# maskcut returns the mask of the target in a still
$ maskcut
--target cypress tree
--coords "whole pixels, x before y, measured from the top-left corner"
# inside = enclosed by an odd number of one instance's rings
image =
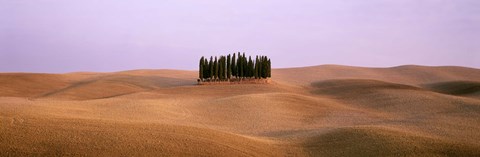
[[[203,77],[204,71],[204,57],[202,56],[199,63],[199,77],[200,81],[203,81],[204,75]]]
[[[225,57],[223,56],[219,57],[221,58],[220,67],[219,71],[220,69],[220,76],[219,76],[222,81],[225,77],[225,66],[224,62],[225,64],[224,60],[225,62]]]
[[[255,60],[254,75],[255,79],[258,79],[258,61],[259,63],[258,59],[258,55],[257,55]]]
[[[218,66],[217,70],[219,70],[217,72],[218,76],[217,74],[218,80],[220,80],[222,79],[221,75],[222,77],[222,65],[221,67],[222,63],[221,65],[222,60],[222,56],[221,55],[218,59],[218,61],[217,66]]]
[[[248,62],[245,56],[245,53],[243,53],[242,58],[242,69],[243,77],[245,78],[246,77],[247,67],[248,64],[246,63]]]
[[[265,56],[264,62],[263,65],[264,63],[263,67],[265,70],[264,75],[263,73],[263,78],[267,78],[268,76],[268,58],[269,57]]]
[[[262,65],[263,56],[260,56],[258,66],[258,77],[261,78],[262,78],[262,74],[263,70]]]
[[[244,60],[244,77],[246,77],[247,78],[249,74],[248,73],[248,58],[244,55],[243,54]]]
[[[250,67],[250,77],[253,78],[254,78],[255,74],[255,67],[254,62],[255,61],[251,60]]]
[[[221,66],[220,71],[220,76],[221,80],[224,80],[226,77],[226,63],[225,65],[226,61],[225,56],[221,56],[221,61],[220,68]]]
[[[249,70],[248,58],[245,58],[245,60],[244,64],[245,62],[244,66],[245,64],[244,69],[244,77],[248,78],[249,77],[248,68]]]
[[[234,63],[236,62],[235,53],[233,53],[232,62],[232,75],[236,77],[237,77],[237,65]]]
[[[267,58],[269,57],[265,56],[264,61],[264,69],[265,73],[264,71],[265,75],[264,73],[264,78],[267,78],[268,68],[268,62],[267,64],[268,59]]]
[[[210,68],[209,72],[209,76],[210,80],[214,78],[214,66],[213,57],[211,56],[209,64]]]
[[[227,59],[227,79],[230,80],[232,72],[231,74],[232,71],[231,64],[231,56],[232,55],[228,54]]]
[[[261,70],[260,77],[263,78],[264,78],[265,69],[264,66],[264,56],[261,56],[261,65],[260,66]]]
[[[247,79],[248,78],[250,77],[250,63],[248,59],[246,57],[246,66],[245,71]]]
[[[217,80],[218,76],[218,61],[216,55],[215,57],[214,64],[213,77],[215,81]]]
[[[269,58],[267,62],[268,64],[268,68],[267,66],[268,70],[267,77],[271,77],[271,61]]]
[[[241,57],[240,52],[238,52],[237,69],[238,67],[237,71],[238,77],[241,78],[243,77],[243,66],[242,55]]]
[[[250,79],[253,75],[253,62],[251,58],[251,56],[249,56],[248,65],[248,72],[247,70],[248,74],[248,76]]]
[[[209,66],[208,61],[205,57],[204,59],[204,63],[203,67],[204,65],[203,72],[204,70],[203,75],[203,79],[205,79],[209,78],[209,68],[210,70]]]
[[[228,69],[229,65],[226,63],[228,62],[227,58],[228,60],[227,56],[224,56],[224,62],[223,60],[224,64],[224,79],[227,79],[228,77]]]
[[[223,78],[224,80],[227,79],[228,75],[227,77],[228,73],[228,69],[227,58],[226,56],[223,56],[223,63],[222,63],[224,68],[223,69]]]
[[[237,69],[239,77],[240,78],[244,77],[243,76],[243,59],[241,55],[238,56]]]
[[[240,67],[240,63],[241,65],[240,60],[241,56],[239,55],[237,55],[236,66],[236,74],[237,78],[240,77],[240,71],[239,73],[240,69],[239,71]]]
[[[227,58],[225,55],[223,58],[223,64],[224,68],[223,73],[224,75],[223,76],[224,80],[227,79],[228,75],[227,77],[228,73],[228,69]]]
[[[223,62],[224,68],[224,79],[227,79],[228,77],[228,69],[229,65],[227,64],[228,60],[227,61],[227,56],[224,56]]]
[[[212,64],[210,66],[210,71],[211,69],[210,73],[210,77],[212,81],[215,77],[215,60],[212,60]]]
[[[245,75],[247,78],[251,76],[250,75],[249,71],[250,67],[249,68],[250,64],[248,58],[246,58],[245,74]]]
[[[219,81],[221,79],[222,75],[222,70],[224,70],[220,68],[224,68],[222,66],[221,60],[222,56],[219,57],[218,70],[218,75]]]

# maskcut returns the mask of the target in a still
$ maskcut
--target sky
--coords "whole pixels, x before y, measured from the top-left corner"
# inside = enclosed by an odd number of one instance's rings
[[[272,68],[298,67],[331,64],[371,67],[389,67],[410,64],[437,66],[453,65],[480,68],[480,0],[474,0],[290,0],[120,0],[0,0],[0,72],[40,72],[59,73],[81,71],[96,71],[101,72],[137,69],[170,69],[197,70],[200,56],[212,56],[244,51],[248,55],[266,55],[272,58]]]

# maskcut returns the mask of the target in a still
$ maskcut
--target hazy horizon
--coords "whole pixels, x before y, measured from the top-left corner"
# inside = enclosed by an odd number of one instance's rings
[[[119,1],[109,0],[100,1],[20,0],[16,1],[0,0],[0,68],[0,72],[38,72],[57,73],[81,71],[117,71],[137,69],[168,69],[191,70],[197,69],[199,58],[245,51],[247,55],[266,55],[272,58],[272,68],[302,67],[329,64],[369,67],[389,67],[402,65],[457,66],[480,68],[480,5],[480,1],[470,0],[449,1],[445,0],[408,0],[400,1],[380,0],[362,1],[348,0],[340,1],[330,0],[316,1],[312,0],[292,1],[236,1],[214,0],[204,1],[184,0],[170,1],[136,0]]]

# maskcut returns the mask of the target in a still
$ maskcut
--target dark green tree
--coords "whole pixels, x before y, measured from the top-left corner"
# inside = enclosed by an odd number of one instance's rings
[[[231,56],[232,55],[228,54],[227,59],[227,79],[230,80],[232,73],[231,60]]]
[[[209,67],[208,61],[205,57],[204,59],[204,63],[203,67],[204,65],[203,72],[203,78],[204,80],[208,78],[209,78],[209,72],[210,68]]]
[[[217,79],[220,80],[221,80],[221,69],[222,71],[221,67],[222,69],[221,63],[222,57],[220,57],[222,56],[218,57],[217,68]]]
[[[267,60],[267,56],[264,56],[264,61],[263,62],[264,66],[263,64],[264,74],[264,78],[267,78],[268,68],[267,63],[268,65]]]
[[[204,57],[202,56],[199,63],[199,77],[200,81],[203,81],[204,75],[203,77],[204,71]]]
[[[237,68],[238,72],[238,76],[239,78],[243,78],[244,74],[243,76],[244,72],[243,74],[243,58],[240,54],[240,52],[238,52],[238,59],[237,63],[238,69]]]
[[[222,62],[223,68],[223,79],[226,80],[228,76],[227,77],[228,73],[228,69],[227,58],[226,56],[223,56],[223,64]]]
[[[236,63],[236,56],[235,55],[237,54],[233,53],[232,61],[231,65],[232,69],[232,75],[235,77],[237,77],[237,69],[236,66],[237,68]]]
[[[255,61],[254,71],[254,75],[255,79],[258,79],[258,67],[259,59],[258,61],[258,56],[257,54]]]
[[[247,78],[248,61],[245,56],[245,53],[243,53],[242,58],[242,71],[244,79],[246,76]]]
[[[269,69],[268,66],[268,60],[269,60],[267,56],[266,57],[265,63],[266,61],[265,65],[266,73],[265,78],[268,78]]]
[[[209,72],[209,78],[211,81],[214,77],[214,71],[215,67],[212,55],[209,62],[210,69]]]
[[[263,63],[262,65],[263,56],[259,56],[258,69],[258,77],[259,79],[262,78],[263,68],[262,67]]]
[[[215,55],[214,66],[213,76],[215,81],[218,79],[218,69],[219,71],[218,66],[218,60],[216,56]]]
[[[271,77],[271,61],[269,58],[267,62],[267,68],[268,70],[267,77],[271,78],[269,77]]]
[[[245,65],[245,73],[244,73],[246,78],[250,77],[249,69],[250,67],[249,66],[249,62],[248,58],[245,58],[245,62],[246,60]]]
[[[222,81],[225,79],[226,73],[226,67],[225,60],[226,62],[225,56],[221,56],[220,59],[220,69],[219,67],[220,74],[219,76]]]
[[[265,71],[266,73],[265,68],[265,58],[263,55],[261,58],[261,66],[260,64],[261,68],[261,76],[260,74],[261,78],[265,78]]]
[[[253,73],[254,67],[253,62],[251,58],[251,56],[249,56],[248,63],[248,67],[247,65],[248,68],[247,73],[249,78],[252,78],[253,77]]]

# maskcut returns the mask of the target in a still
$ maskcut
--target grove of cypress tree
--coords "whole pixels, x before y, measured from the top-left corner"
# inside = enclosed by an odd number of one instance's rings
[[[209,61],[205,56],[200,57],[199,66],[199,71],[198,75],[199,77],[199,81],[230,81],[232,78],[232,76],[241,80],[246,78],[249,79],[263,79],[271,77],[271,60],[266,56],[256,56],[253,61],[251,56],[246,57],[245,53],[241,54],[239,53],[235,53],[226,55],[216,56],[215,57],[211,56]]]

